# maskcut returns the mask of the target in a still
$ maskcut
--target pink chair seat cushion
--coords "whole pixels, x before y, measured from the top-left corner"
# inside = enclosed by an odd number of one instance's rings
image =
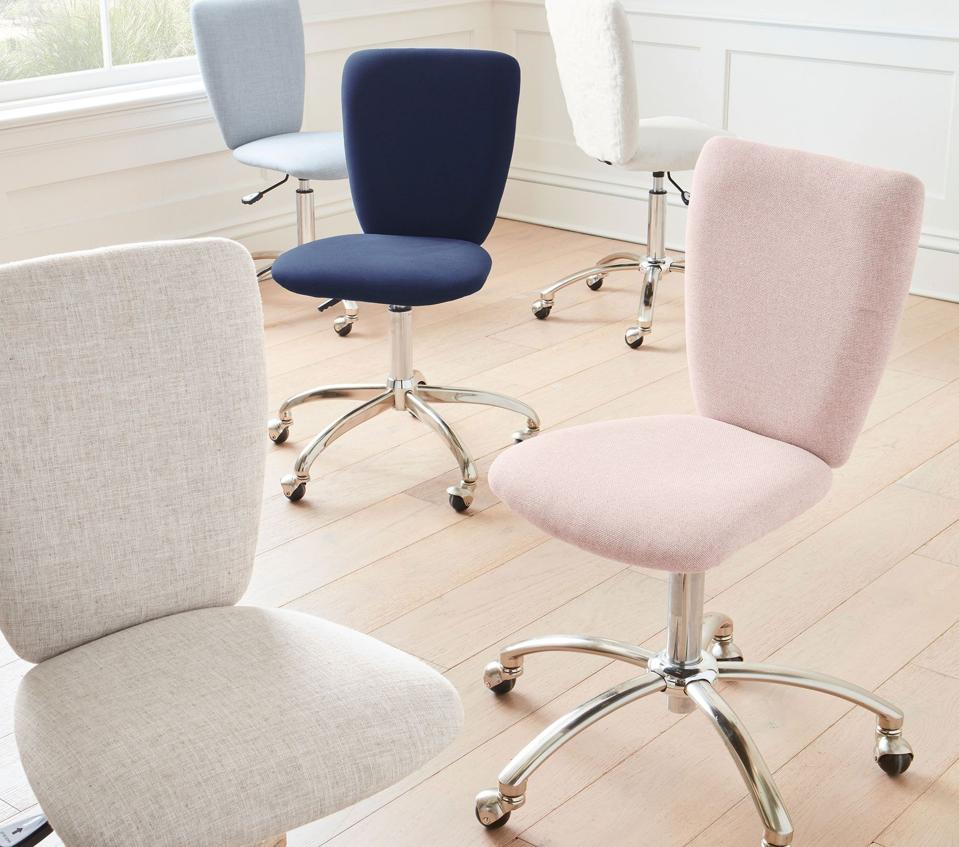
[[[802,449],[708,417],[668,415],[603,422],[554,431],[509,449],[496,459],[488,475],[491,488],[509,507],[551,535],[606,558],[674,572],[700,572],[716,566],[735,551],[799,515],[822,498],[830,488],[832,471],[824,461]]]

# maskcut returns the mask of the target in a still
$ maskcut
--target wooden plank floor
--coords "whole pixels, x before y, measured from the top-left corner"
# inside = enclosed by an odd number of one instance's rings
[[[761,829],[734,766],[713,731],[699,715],[669,716],[660,698],[626,708],[570,743],[531,780],[528,804],[501,830],[486,833],[473,819],[472,800],[519,747],[550,721],[606,687],[632,675],[629,668],[587,656],[547,654],[529,661],[527,674],[510,698],[496,699],[481,686],[481,669],[506,639],[575,630],[660,645],[664,612],[663,574],[613,563],[549,539],[501,506],[481,482],[473,515],[456,515],[446,504],[445,487],[457,478],[446,447],[408,416],[384,414],[343,438],[317,463],[306,500],[290,505],[277,485],[307,438],[350,404],[335,400],[298,409],[290,443],[268,450],[263,520],[255,574],[245,602],[289,606],[367,631],[441,668],[461,692],[467,715],[465,731],[448,751],[398,786],[289,836],[289,847],[419,847],[425,845],[540,847],[737,847],[759,843]],[[883,692],[904,705],[916,762],[904,778],[889,781],[871,761],[872,718],[840,701],[786,688],[726,685],[724,693],[746,721],[782,786],[802,847],[959,847],[959,305],[911,296],[890,364],[852,460],[837,473],[832,493],[810,511],[734,556],[707,578],[709,605],[735,616],[738,642],[749,658],[816,667]],[[501,391],[530,401],[549,428],[618,417],[693,410],[684,355],[682,276],[668,277],[660,293],[654,337],[640,351],[627,350],[621,337],[637,303],[636,279],[612,277],[597,294],[578,284],[560,294],[549,321],[533,321],[528,306],[537,287],[626,244],[501,219],[487,244],[494,258],[494,276],[480,293],[464,300],[415,311],[415,363],[430,380]],[[297,390],[325,382],[379,380],[388,367],[387,315],[381,307],[364,306],[352,335],[340,340],[312,303],[264,284],[271,405]],[[18,762],[12,731],[12,700],[26,665],[0,643],[0,820],[35,804]],[[518,422],[497,409],[445,408],[484,473]]]

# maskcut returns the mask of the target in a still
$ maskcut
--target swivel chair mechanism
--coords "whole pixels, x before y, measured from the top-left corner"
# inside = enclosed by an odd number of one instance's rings
[[[305,88],[305,47],[303,26],[298,0],[193,0],[192,23],[202,76],[224,141],[238,162],[257,168],[275,171],[285,175],[278,182],[242,198],[243,205],[253,205],[294,177],[296,181],[296,232],[298,245],[314,241],[316,233],[313,180],[344,180],[347,174],[342,132],[302,132]],[[334,319],[333,328],[339,336],[347,336],[358,319],[358,305],[352,300],[343,300],[344,313]],[[254,252],[254,260],[275,261],[279,252]],[[330,298],[318,307],[322,312],[341,301]],[[259,278],[267,278],[273,268],[269,265],[258,271]]]
[[[408,49],[359,51],[346,62],[343,80],[343,114],[351,189],[364,234],[321,239],[282,254],[274,265],[273,278],[290,291],[317,297],[343,297],[388,305],[391,316],[392,367],[385,383],[323,386],[295,395],[284,402],[269,426],[269,437],[279,445],[288,439],[294,407],[325,398],[352,394],[366,401],[328,426],[302,450],[291,473],[281,480],[283,493],[294,502],[304,496],[313,463],[331,443],[352,428],[388,409],[408,412],[444,439],[462,473],[460,482],[448,488],[449,502],[456,511],[466,511],[473,501],[477,475],[472,456],[432,403],[467,403],[502,407],[521,415],[526,424],[512,436],[519,442],[537,433],[541,424],[534,410],[522,401],[489,392],[428,384],[412,362],[412,307],[436,304],[467,296],[481,289],[491,269],[491,258],[481,246],[493,225],[505,184],[512,152],[519,88],[519,66],[512,57],[487,50]]]
[[[745,661],[733,642],[733,622],[726,614],[703,612],[705,573],[736,551],[807,510],[829,492],[833,469],[847,461],[879,382],[908,289],[919,238],[923,189],[913,176],[726,138],[706,144],[693,182],[697,200],[689,215],[686,294],[689,370],[699,415],[671,415],[606,422],[559,430],[500,455],[490,470],[490,487],[510,507],[553,536],[613,560],[669,571],[665,649],[659,653],[631,644],[577,634],[544,637],[506,646],[485,671],[485,684],[496,693],[507,693],[523,674],[525,656],[552,650],[594,653],[642,668],[644,672],[585,703],[541,732],[500,773],[497,788],[478,794],[475,811],[483,826],[497,827],[528,800],[528,782],[538,767],[572,737],[614,711],[646,696],[665,692],[671,712],[701,711],[714,726],[735,760],[762,821],[764,847],[788,847],[794,831],[783,799],[754,741],[713,683],[729,681],[794,686],[838,697],[876,714],[875,760],[893,777],[909,768],[914,754],[902,734],[903,713],[895,704],[859,686],[812,671]],[[755,205],[752,196],[789,199]]]
[[[542,290],[530,309],[540,321],[549,317],[558,291],[582,280],[593,291],[600,290],[607,275],[620,272],[639,272],[643,280],[637,323],[625,330],[626,345],[637,349],[652,332],[656,294],[661,277],[673,271],[683,272],[684,263],[668,257],[665,248],[667,197],[666,178],[678,186],[669,172],[693,170],[702,147],[710,138],[729,134],[686,117],[639,118],[633,45],[626,13],[618,0],[546,0],[546,10],[564,96],[578,146],[591,157],[613,168],[651,173],[652,182],[648,196],[646,256],[621,251],[603,257],[593,266],[569,275]],[[679,189],[684,202],[689,203],[689,193]]]

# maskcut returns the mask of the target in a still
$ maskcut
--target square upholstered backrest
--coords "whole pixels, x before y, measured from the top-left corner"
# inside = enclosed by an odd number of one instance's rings
[[[198,58],[205,86],[226,144],[231,149],[262,138],[299,131],[302,125],[305,87],[305,50],[302,18],[297,0],[193,0],[192,19]]]
[[[563,92],[577,145],[591,157],[612,164],[623,164],[632,159],[638,147],[639,120],[636,76],[631,33],[626,12],[617,0],[546,0],[547,16]]]
[[[822,156],[721,137],[707,143],[696,167],[687,229],[686,296],[689,366],[695,396],[700,413],[806,449],[834,467],[845,463],[862,426],[887,361],[913,271],[921,224],[923,185],[913,176]]]
[[[345,65],[342,86],[343,120],[351,194],[360,223],[365,233],[453,238],[482,244],[493,225],[506,183],[513,149],[520,82],[520,68],[514,57],[495,51],[464,49],[403,48],[362,50],[352,54]]]
[[[239,244],[221,239],[124,246],[0,266],[0,425],[4,434],[0,448],[0,628],[18,654],[34,663],[116,630],[183,610],[236,603],[248,583],[256,543],[264,459],[265,386],[260,299],[251,257]]]

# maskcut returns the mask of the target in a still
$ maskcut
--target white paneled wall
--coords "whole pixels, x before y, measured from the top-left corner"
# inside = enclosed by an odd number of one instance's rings
[[[959,5],[951,0],[806,0],[802,5],[745,0],[626,0],[634,37],[642,115],[680,114],[725,127],[740,136],[912,171],[925,181],[928,193],[917,289],[959,300],[959,136],[954,132],[959,64]],[[0,126],[0,260],[125,241],[219,233],[239,238],[254,249],[285,247],[294,241],[292,191],[277,191],[252,208],[240,205],[239,196],[267,183],[273,175],[236,164],[224,149],[202,90],[189,83],[153,102],[136,101],[45,120]],[[514,167],[502,211],[508,216],[634,240],[644,237],[646,176],[620,172],[590,160],[574,146],[555,69],[541,0],[301,0],[306,23],[308,60],[306,129],[339,127],[339,76],[348,53],[361,47],[399,45],[496,47],[516,54],[523,67],[523,89]],[[319,234],[355,229],[346,182],[316,184]],[[668,230],[669,245],[681,248],[685,212],[674,195]]]
[[[281,249],[295,243],[293,188],[277,190],[253,207],[242,206],[239,197],[276,180],[276,174],[239,165],[225,149],[206,99],[198,83],[184,84],[179,92],[167,92],[156,102],[134,102],[5,127],[0,119],[0,261],[121,242],[215,234],[238,238],[254,249]],[[488,1],[447,3],[388,0],[301,0],[306,30],[308,82],[304,129],[340,128],[340,77],[345,59],[353,50],[374,46],[482,46],[490,41],[491,8]],[[346,181],[315,183],[319,235],[356,230]]]
[[[750,139],[843,157],[875,165],[912,171],[926,182],[927,200],[916,290],[959,300],[959,137],[952,131],[957,111],[956,75],[959,71],[959,5],[941,0],[914,0],[910,3],[812,0],[799,5],[749,0],[663,0],[648,2],[626,1],[634,41],[642,117],[671,114],[693,117]],[[575,146],[565,113],[541,0],[494,0],[494,39],[499,48],[515,53],[524,67],[524,90],[513,176],[503,208],[507,216],[639,241],[645,234],[647,176],[621,172],[588,159]],[[668,229],[668,244],[681,248],[685,213],[674,195]]]

